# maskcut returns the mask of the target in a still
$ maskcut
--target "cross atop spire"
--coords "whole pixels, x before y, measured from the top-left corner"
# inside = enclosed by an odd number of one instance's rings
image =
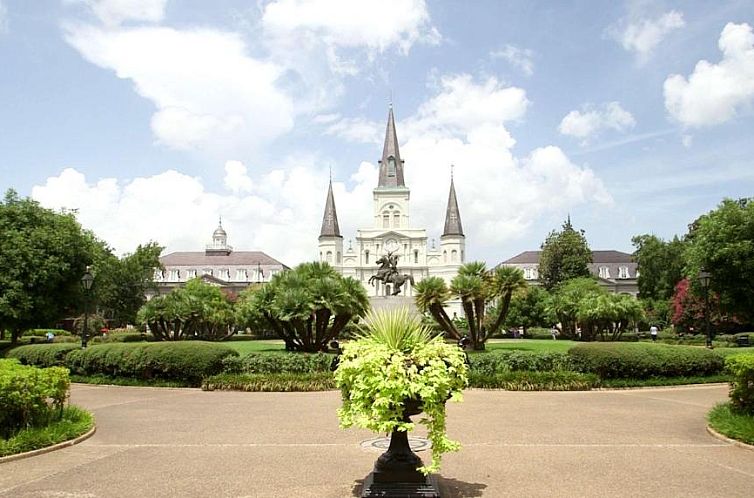
[[[395,126],[393,109],[391,101],[389,112],[382,158],[379,162],[380,166],[378,188],[383,187],[405,187],[403,169],[404,162],[400,157],[398,142]]]
[[[330,179],[326,203],[321,228],[320,237],[338,237],[342,238],[341,234],[340,234],[332,187],[332,179]]]
[[[464,236],[457,200],[452,172],[452,165],[451,168],[451,179],[448,203],[446,211],[446,217],[443,235],[443,237],[451,235],[456,236]]]

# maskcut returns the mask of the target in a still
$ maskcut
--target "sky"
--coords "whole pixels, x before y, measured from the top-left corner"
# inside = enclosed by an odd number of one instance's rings
[[[631,237],[649,232],[664,238],[686,234],[688,224],[726,198],[751,197],[754,187],[754,1],[580,1],[266,0],[0,0],[0,190],[14,189],[52,209],[74,210],[79,221],[122,255],[153,239],[170,251],[203,250],[220,218],[236,250],[261,250],[289,266],[317,258],[317,244],[330,174],[342,233],[347,244],[359,228],[372,225],[372,201],[389,105],[392,101],[407,185],[411,190],[410,224],[437,240],[442,232],[452,165],[468,258],[495,264],[526,250],[533,250],[570,215],[574,228],[583,229],[592,248],[632,252]]]

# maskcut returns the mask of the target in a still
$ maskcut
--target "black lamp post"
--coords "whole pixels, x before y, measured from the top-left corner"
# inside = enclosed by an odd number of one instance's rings
[[[82,349],[87,348],[88,336],[88,320],[89,308],[90,292],[93,284],[94,278],[90,271],[90,266],[87,266],[85,274],[81,277],[81,283],[86,297],[85,302],[84,326],[82,333]]]
[[[712,339],[709,318],[709,286],[711,278],[711,274],[702,268],[698,275],[699,281],[704,291],[705,306],[704,310],[706,341],[706,347],[712,349]]]

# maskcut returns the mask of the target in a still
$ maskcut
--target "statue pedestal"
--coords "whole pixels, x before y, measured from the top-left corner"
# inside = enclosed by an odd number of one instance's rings
[[[388,310],[400,308],[407,308],[411,314],[421,315],[420,314],[417,308],[413,297],[401,296],[373,296],[369,298],[372,309],[376,311],[383,310]]]

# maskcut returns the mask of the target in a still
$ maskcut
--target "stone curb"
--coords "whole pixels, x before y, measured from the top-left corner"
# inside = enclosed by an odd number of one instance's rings
[[[708,386],[716,387],[729,385],[729,382],[716,382],[712,383],[686,384],[660,386],[646,386],[624,387],[599,387],[591,389],[591,391],[616,391],[639,390],[675,389],[684,389]]]
[[[714,430],[710,425],[706,425],[706,429],[709,434],[718,439],[729,443],[736,446],[753,451],[754,451],[754,446],[728,437]]]
[[[70,446],[80,443],[91,437],[96,431],[96,425],[92,425],[94,426],[86,433],[73,439],[50,446],[22,453],[1,457],[0,458],[0,464],[35,456],[47,453]]]

